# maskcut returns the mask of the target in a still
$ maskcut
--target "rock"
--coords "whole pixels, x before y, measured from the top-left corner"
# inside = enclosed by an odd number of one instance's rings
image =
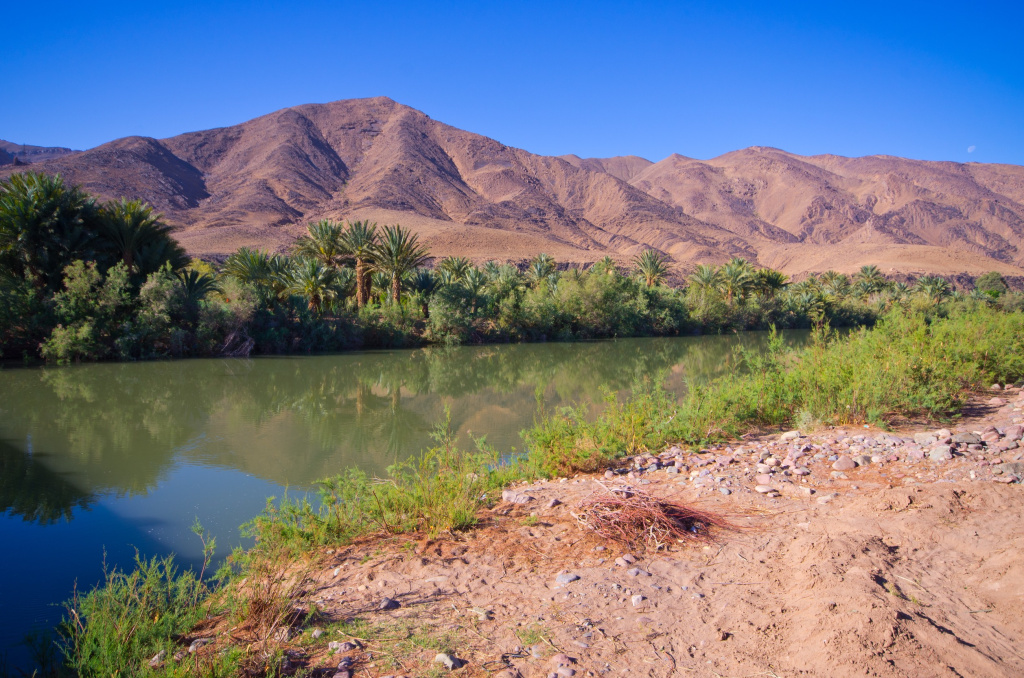
[[[784,441],[796,440],[801,437],[801,433],[797,430],[793,430],[791,431],[787,431],[780,435],[779,440]]]
[[[520,493],[510,489],[507,489],[502,491],[502,499],[503,501],[515,504],[524,504],[534,500],[534,497],[524,493]]]
[[[643,595],[636,594],[631,597],[631,602],[634,607],[641,605],[646,599]]]
[[[724,495],[727,496],[731,494],[731,490],[727,488],[723,487],[721,487],[720,489],[719,487],[719,492]]]
[[[521,678],[521,674],[517,671],[513,670],[503,670],[493,675],[493,678]]]
[[[770,474],[760,474],[755,477],[755,483],[763,485],[767,485],[771,483],[773,479]]]
[[[872,458],[868,455],[862,454],[858,455],[852,459],[854,463],[858,466],[866,466],[872,464]]]
[[[554,655],[549,659],[549,663],[555,667],[570,666],[576,663],[576,660],[563,653],[559,653]]]
[[[556,576],[556,582],[563,585],[579,580],[580,576],[576,574],[572,573],[563,573]]]
[[[999,464],[995,467],[1001,473],[1012,474],[1019,476],[1024,476],[1024,462],[1007,462]]]
[[[632,555],[627,553],[622,555],[621,557],[616,559],[616,563],[619,564],[620,559],[624,564],[632,564],[636,562],[636,558]]]
[[[767,464],[760,463],[756,465],[756,469],[759,474],[766,474],[770,473],[772,467]]]
[[[679,474],[679,468],[678,468],[674,466],[670,466],[665,469],[667,474]]]
[[[616,474],[611,470],[606,470],[604,476],[607,479],[612,479],[614,478]]]
[[[378,607],[378,610],[387,611],[397,609],[401,606],[399,602],[388,597],[384,597]]]
[[[166,650],[162,650],[150,659],[148,663],[151,668],[158,668],[162,665],[167,653],[166,654]]]
[[[650,572],[647,571],[640,568],[632,568],[626,572],[628,575],[636,577],[637,576],[652,576]]]
[[[808,468],[804,467],[797,467],[792,470],[792,474],[799,476],[805,476],[810,474],[812,472]]]
[[[952,459],[951,449],[949,445],[938,445],[929,452],[929,458],[933,461],[944,461]]]
[[[311,636],[314,640],[319,638],[323,635],[324,631],[320,628],[316,628],[311,632]]]
[[[919,445],[929,445],[936,442],[937,438],[931,433],[923,432],[918,432],[913,435],[914,441],[916,443]]]
[[[556,670],[555,675],[559,677],[569,678],[576,675],[576,671],[569,667],[565,666],[561,666]]]
[[[755,491],[762,494],[766,494],[776,491],[770,486],[761,484],[755,485]]]
[[[832,468],[838,471],[846,471],[856,468],[856,464],[848,455],[842,455],[832,466]]]
[[[556,498],[552,498],[551,500],[546,503],[546,508],[550,509],[558,506],[562,504],[560,500]]]
[[[837,497],[838,497],[838,493],[831,493],[820,496],[817,500],[817,503],[822,505],[826,504],[830,502]]]
[[[1024,435],[1024,427],[1018,424],[1007,427],[1004,432],[1004,435],[1007,440],[1014,441],[1020,441]]]
[[[438,663],[441,664],[450,670],[455,670],[461,667],[465,663],[453,655],[442,653],[438,653],[434,659],[434,663]]]
[[[987,401],[987,404],[994,406],[1000,406],[1006,405],[1006,400],[1002,398],[998,397],[993,397]]]
[[[887,458],[883,455],[878,454],[870,456],[871,463],[883,463]]]
[[[214,642],[214,638],[199,638],[191,643],[188,649],[188,653],[195,653],[201,648]]]
[[[335,672],[332,676],[332,678],[352,678],[352,672],[346,669]]]

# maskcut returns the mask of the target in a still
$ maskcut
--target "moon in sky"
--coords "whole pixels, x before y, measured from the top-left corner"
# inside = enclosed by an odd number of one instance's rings
[[[976,147],[975,145],[971,145],[967,148],[967,152],[969,153],[973,153],[975,151]]]

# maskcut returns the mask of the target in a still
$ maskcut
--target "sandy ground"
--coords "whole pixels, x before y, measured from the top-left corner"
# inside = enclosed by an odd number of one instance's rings
[[[324,612],[293,637],[292,664],[325,676],[424,676],[450,673],[434,660],[438,650],[450,651],[461,665],[452,675],[513,677],[517,676],[1024,676],[1024,545],[1020,439],[1024,394],[1011,390],[978,398],[968,416],[949,430],[904,430],[893,435],[870,429],[827,429],[808,436],[774,435],[699,452],[671,448],[656,457],[641,457],[601,476],[581,476],[518,486],[484,517],[482,528],[432,541],[375,541],[323,553],[309,581],[308,599]],[[711,533],[711,541],[669,545],[667,549],[628,548],[602,540],[579,524],[580,501],[624,487],[719,512],[737,527]],[[982,441],[944,444],[972,431]],[[396,609],[379,610],[386,598],[399,603]]]

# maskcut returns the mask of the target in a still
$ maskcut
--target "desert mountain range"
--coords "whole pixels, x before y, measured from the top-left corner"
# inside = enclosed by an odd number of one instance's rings
[[[421,112],[382,97],[289,107],[235,126],[184,134],[166,139],[125,137],[83,152],[0,143],[0,177],[25,168],[13,165],[15,156],[38,170],[56,172],[102,198],[139,197],[157,206],[191,254],[218,258],[242,245],[285,250],[309,220],[366,218],[382,223],[400,223],[420,233],[434,255],[520,261],[545,251],[564,263],[588,263],[607,255],[624,262],[648,247],[669,255],[679,271],[740,256],[794,274],[832,269],[848,272],[870,263],[889,273],[979,273],[992,270],[1016,276],[1024,274],[1024,166],[922,161],[886,156],[849,158],[831,155],[799,156],[775,148],[752,147],[703,161],[674,154],[658,162],[630,156],[603,159],[536,155],[436,121]]]

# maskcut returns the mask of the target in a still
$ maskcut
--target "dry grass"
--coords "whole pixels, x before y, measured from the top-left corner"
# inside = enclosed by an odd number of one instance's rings
[[[600,537],[632,548],[645,547],[651,550],[661,550],[673,543],[702,542],[710,541],[714,529],[730,529],[735,527],[723,517],[710,512],[693,508],[654,496],[631,487],[604,490],[589,497],[579,504],[579,513],[573,514],[583,528],[596,534]]]

